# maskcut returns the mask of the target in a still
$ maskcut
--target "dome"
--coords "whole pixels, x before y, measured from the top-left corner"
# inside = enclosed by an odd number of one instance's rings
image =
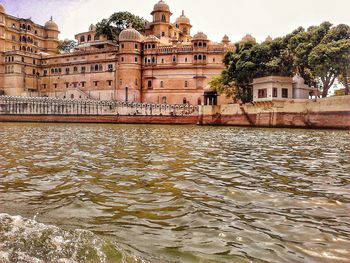
[[[265,40],[265,42],[272,42],[273,40],[271,36],[268,36]]]
[[[5,13],[5,8],[0,2],[0,13]]]
[[[252,35],[248,34],[242,38],[241,42],[243,43],[248,42],[252,42],[256,43],[256,40]]]
[[[157,12],[159,11],[166,12],[170,12],[170,9],[168,5],[162,0],[161,0],[156,4],[154,6],[153,12]]]
[[[153,35],[148,35],[150,36],[147,36],[145,40],[143,41],[145,42],[149,42],[147,43],[152,42],[159,42],[160,41],[157,37]]]
[[[56,23],[53,21],[52,16],[51,19],[47,22],[45,24],[45,29],[58,31],[58,27]]]
[[[197,32],[199,33],[195,34],[192,40],[196,41],[199,40],[208,40],[207,35],[202,32]]]
[[[96,31],[96,26],[93,24],[91,24],[89,28],[89,31]]]
[[[228,36],[226,35],[225,34],[222,40],[223,43],[226,43],[231,42]]]
[[[142,36],[138,31],[133,28],[132,27],[131,23],[128,28],[122,31],[119,36],[119,41],[130,41],[141,42],[142,38]]]
[[[190,24],[190,19],[185,16],[184,11],[182,11],[182,15],[178,18],[176,20],[176,24]]]

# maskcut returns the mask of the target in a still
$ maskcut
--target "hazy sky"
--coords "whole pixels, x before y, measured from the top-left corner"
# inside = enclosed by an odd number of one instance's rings
[[[185,9],[185,14],[190,18],[193,25],[192,33],[199,31],[205,32],[212,41],[220,41],[225,33],[234,41],[241,39],[245,34],[250,33],[260,41],[265,39],[269,35],[276,37],[288,33],[299,26],[307,27],[327,20],[335,24],[342,23],[350,24],[350,0],[295,0],[291,1],[279,0],[168,0],[173,16],[173,21],[181,14],[181,10]],[[117,11],[130,11],[151,21],[150,13],[157,0],[29,0],[0,0],[9,14],[27,18],[31,17],[33,21],[42,24],[52,16],[59,26],[61,33],[60,38],[73,38],[75,33],[86,31],[91,23],[95,23]]]

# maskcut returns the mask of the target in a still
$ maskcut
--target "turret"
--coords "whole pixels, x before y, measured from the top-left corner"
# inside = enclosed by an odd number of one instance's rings
[[[182,15],[178,18],[177,18],[176,22],[176,26],[181,32],[180,41],[183,41],[187,39],[191,32],[190,33],[192,26],[190,22],[190,19],[185,16],[184,11],[182,11]]]
[[[47,40],[48,38],[46,49],[51,53],[58,53],[58,49],[57,51],[59,41],[58,38],[59,33],[60,33],[57,25],[53,20],[52,15],[50,19],[50,20],[45,23],[45,29]]]
[[[117,100],[122,101],[141,102],[141,72],[142,62],[141,51],[142,35],[129,24],[129,27],[121,32],[119,36],[119,60],[117,92]]]
[[[170,23],[170,18],[172,14],[168,5],[162,0],[161,0],[156,4],[155,4],[154,8],[151,14],[153,17],[153,24],[152,22],[154,35],[160,38],[161,37],[170,37],[169,27]]]

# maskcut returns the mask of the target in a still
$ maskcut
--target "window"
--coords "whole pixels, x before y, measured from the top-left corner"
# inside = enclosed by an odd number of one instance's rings
[[[188,87],[188,81],[185,81],[185,87]]]
[[[69,83],[67,82],[65,84],[67,89],[68,87],[69,89]]]
[[[108,64],[108,69],[109,71],[113,71],[113,64]]]
[[[136,49],[140,48],[139,47],[138,43],[137,45],[136,43],[134,47],[136,48],[134,49]]]
[[[164,86],[164,82],[162,81],[160,81],[160,87],[163,88]]]
[[[197,60],[197,55],[195,55],[194,58],[194,60]]]
[[[184,96],[183,100],[183,104],[187,104],[187,100]]]
[[[164,63],[164,59],[162,57],[161,63]]]
[[[286,88],[282,89],[282,98],[288,98],[288,89],[284,89]]]
[[[259,89],[258,92],[258,98],[266,98],[267,96],[267,89]]]
[[[81,82],[81,85],[84,89],[85,85],[85,82],[83,82],[85,81]]]
[[[188,62],[188,60],[189,59],[185,58],[185,62]]]
[[[136,56],[134,60],[135,62],[136,64],[138,62],[138,58]]]
[[[162,99],[162,104],[166,104],[167,102],[167,98],[164,96]]]
[[[203,60],[206,60],[206,55],[203,55]]]
[[[85,36],[81,36],[80,41],[81,42],[85,42]]]
[[[92,41],[91,40],[91,35],[88,35],[88,42]]]
[[[202,60],[202,55],[199,55],[198,58],[198,60]]]
[[[173,56],[173,62],[176,62],[176,56]]]
[[[156,61],[155,57],[152,57],[152,63],[155,63]]]
[[[66,74],[69,74],[70,72],[70,68],[66,68],[65,72],[66,70]]]
[[[148,82],[148,88],[152,88],[152,81],[150,79]]]
[[[77,72],[78,71],[78,67],[75,66],[74,68],[74,72]]]
[[[107,80],[108,86],[112,86],[112,82],[114,81],[110,80]]]
[[[162,18],[162,22],[166,22],[166,17],[163,13]]]
[[[124,62],[124,57],[121,57],[121,62]]]
[[[152,48],[155,49],[156,47],[156,45],[154,44],[152,44]]]
[[[98,81],[94,81],[94,86],[97,87],[98,85]]]
[[[103,65],[101,64],[99,64],[99,71],[103,71]]]
[[[42,88],[45,89],[46,89],[47,84],[46,86],[46,84],[42,84]]]
[[[162,32],[162,37],[165,37],[165,32]]]
[[[138,86],[138,79],[135,79],[135,86]]]
[[[206,47],[208,45],[205,43],[203,43],[203,47]]]
[[[273,88],[273,97],[276,98],[278,97],[278,92],[277,88]]]
[[[55,89],[57,89],[58,85],[59,84],[55,83],[53,84]]]
[[[15,41],[16,40],[16,36],[14,35],[12,35],[12,40]]]
[[[47,76],[48,72],[47,70],[44,70],[44,76]]]
[[[53,69],[51,69],[51,73],[54,74],[55,72],[55,70]]]
[[[124,44],[121,44],[121,48],[124,49]]]
[[[34,68],[32,72],[33,72],[33,76],[34,75],[36,74],[36,70]]]
[[[81,67],[81,72],[84,73],[86,72],[86,67],[84,66]]]

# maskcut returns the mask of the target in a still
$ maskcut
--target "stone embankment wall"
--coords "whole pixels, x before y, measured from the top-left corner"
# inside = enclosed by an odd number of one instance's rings
[[[124,123],[147,124],[188,124],[211,125],[221,125],[267,127],[329,128],[340,129],[350,129],[350,96],[340,96],[314,100],[296,100],[265,102],[244,105],[232,104],[217,106],[164,105],[158,104],[116,102],[110,101],[75,101],[39,98],[26,98],[0,97],[0,121],[31,122],[70,122],[93,123]]]
[[[235,104],[216,106],[205,106],[200,109],[200,123],[204,125],[208,124],[213,125],[229,125],[267,127],[292,127],[315,128],[323,128],[350,129],[350,96],[338,96],[328,98],[313,100],[294,100],[267,102],[261,102],[253,104],[247,104],[243,105]]]

